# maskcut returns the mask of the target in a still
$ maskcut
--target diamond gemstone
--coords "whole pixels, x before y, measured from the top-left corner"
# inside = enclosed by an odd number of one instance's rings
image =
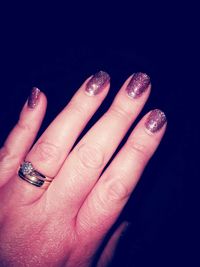
[[[29,162],[24,162],[21,167],[21,170],[24,175],[30,174],[34,169],[33,168],[32,164]]]

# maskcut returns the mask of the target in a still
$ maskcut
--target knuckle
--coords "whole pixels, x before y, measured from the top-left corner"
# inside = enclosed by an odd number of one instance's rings
[[[73,100],[75,101],[70,102],[68,106],[66,107],[71,110],[72,110],[73,114],[76,113],[80,116],[81,114],[81,116],[85,116],[87,113],[89,106],[89,104],[84,102],[82,103],[80,103],[80,102],[76,100],[77,101]]]
[[[17,127],[21,130],[25,131],[32,132],[32,128],[31,124],[30,124],[27,122],[21,119],[20,119],[17,124]]]
[[[34,149],[34,153],[36,153],[38,160],[46,161],[51,162],[59,159],[60,150],[59,147],[54,144],[47,141],[41,141],[35,145]]]
[[[112,201],[121,201],[128,198],[130,195],[130,190],[126,184],[125,181],[125,177],[124,179],[122,174],[121,177],[116,177],[109,180],[106,187],[107,187],[107,193],[108,199],[110,199]]]
[[[87,168],[92,169],[99,169],[103,166],[104,158],[102,151],[98,145],[95,146],[91,145],[84,144],[80,146],[78,150],[78,156],[80,160],[82,165]]]
[[[128,199],[131,193],[131,191],[126,184],[125,181],[122,176],[118,177],[114,176],[116,177],[107,180],[103,183],[103,187],[99,188],[96,193],[96,198],[94,210],[97,210],[99,214],[100,213],[105,215],[111,212],[110,209],[113,208],[113,214],[115,209],[117,210],[117,205],[121,205],[121,204],[124,200]]]
[[[130,120],[131,120],[132,113],[124,106],[120,105],[115,105],[117,104],[113,105],[112,105],[110,109],[111,114],[112,114],[116,117],[118,117],[124,119],[124,118]]]
[[[75,104],[74,103],[73,109],[73,113],[75,113],[75,112],[79,114],[77,115],[80,115],[85,114],[86,110],[85,112],[85,107],[81,105]]]
[[[145,145],[140,142],[134,140],[130,140],[132,141],[129,141],[129,146],[132,152],[138,156],[141,160],[145,160],[149,157],[147,147]]]

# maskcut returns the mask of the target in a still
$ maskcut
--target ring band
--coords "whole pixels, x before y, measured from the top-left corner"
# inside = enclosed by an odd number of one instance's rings
[[[18,172],[19,177],[33,185],[37,186],[38,187],[45,187],[45,188],[49,186],[49,185],[53,179],[45,176],[36,170],[35,169],[32,164],[32,163],[28,161],[24,161],[20,166],[20,168]]]

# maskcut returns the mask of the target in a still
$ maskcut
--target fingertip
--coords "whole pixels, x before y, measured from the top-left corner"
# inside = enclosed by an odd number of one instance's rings
[[[165,131],[167,126],[167,118],[165,114],[162,110],[158,109],[154,109],[147,113],[144,120],[144,125],[146,133],[152,136],[153,136],[158,133],[163,133],[163,135]]]
[[[47,97],[44,92],[41,91],[40,96],[40,101],[42,106],[46,109],[47,107],[48,102]]]
[[[30,112],[40,110],[41,112],[41,109],[46,109],[47,105],[47,98],[44,92],[39,89],[40,88],[34,87],[33,87],[28,98],[27,99],[25,104],[24,107],[26,110],[26,111]]]
[[[128,78],[125,82],[123,86],[125,89],[126,94],[131,100],[135,100],[139,99],[144,95],[148,95],[150,92],[151,88],[151,84],[150,77],[145,73],[139,72],[135,72],[137,73],[134,73],[130,76]]]
[[[42,120],[45,114],[47,106],[47,98],[45,94],[37,88],[38,89],[35,89],[33,88],[20,113],[19,118],[21,120],[29,121],[33,121],[35,124],[35,120],[43,121]]]
[[[107,72],[101,71],[99,71],[92,76],[86,81],[84,90],[85,94],[91,97],[91,96],[95,96],[101,94],[101,92],[105,91],[106,88],[108,92],[108,90],[110,85],[110,76]]]

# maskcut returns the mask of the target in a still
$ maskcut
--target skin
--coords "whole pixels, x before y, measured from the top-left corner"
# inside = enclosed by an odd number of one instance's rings
[[[106,170],[101,174],[105,166],[115,151],[124,136],[142,109],[150,93],[151,85],[138,99],[132,99],[128,97],[125,89],[131,77],[129,77],[119,91],[109,109],[94,125],[71,151],[73,145],[77,138],[108,93],[109,83],[102,92],[94,96],[88,96],[85,92],[85,87],[89,77],[72,98],[70,102],[54,120],[40,137],[36,143],[32,146],[45,114],[47,102],[45,95],[41,92],[37,106],[33,109],[29,108],[26,102],[21,112],[19,120],[9,135],[0,151],[0,258],[1,266],[79,266],[84,267],[93,265],[100,247],[110,229],[116,221],[134,189],[146,165],[160,143],[166,128],[166,123],[157,133],[151,133],[145,129],[146,114],[137,125],[130,135],[127,141],[112,161]],[[55,177],[48,189],[38,188],[20,179],[17,174],[19,166],[24,159],[31,161],[34,167],[46,176]],[[111,260],[122,232],[126,229],[128,223],[124,222],[116,230],[108,241],[97,261],[97,266],[107,266]]]

